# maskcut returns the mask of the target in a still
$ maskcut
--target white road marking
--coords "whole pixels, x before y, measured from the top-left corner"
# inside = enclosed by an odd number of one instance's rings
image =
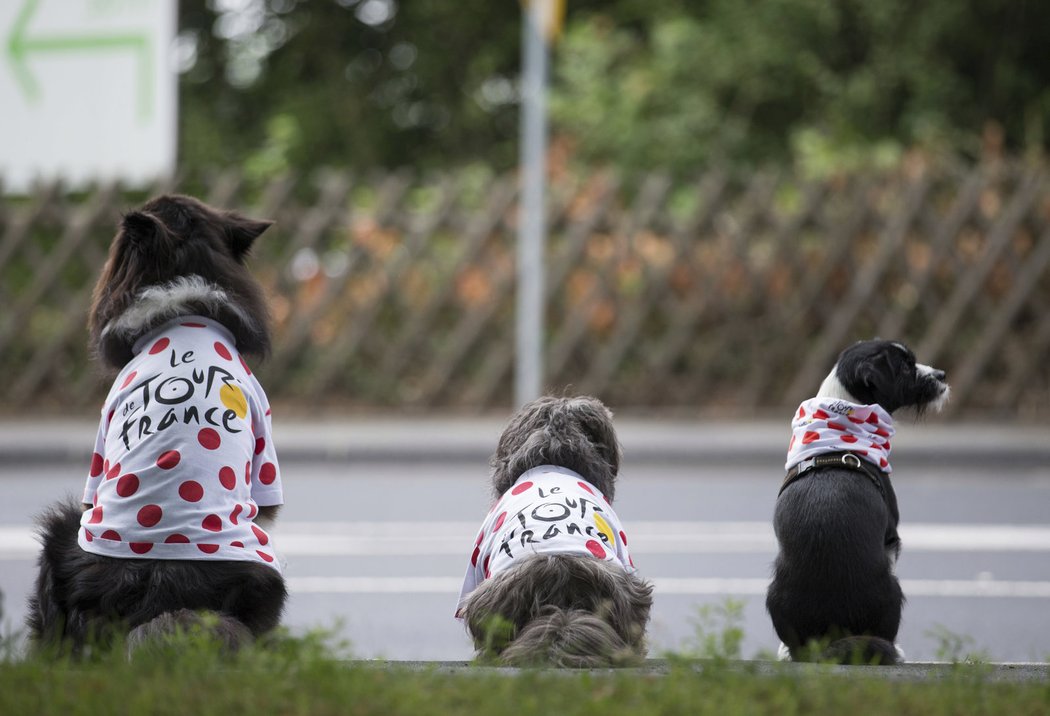
[[[273,532],[280,551],[285,557],[316,556],[468,555],[480,524],[473,522],[402,522],[280,522]],[[700,554],[755,553],[776,554],[776,543],[771,524],[767,522],[673,522],[639,521],[626,525],[632,554]],[[899,529],[905,552],[1050,552],[1050,525],[904,523]],[[40,548],[29,526],[0,526],[0,561],[34,558]]]
[[[437,594],[458,595],[463,580],[455,577],[293,577],[287,579],[291,594]],[[904,579],[901,584],[906,597],[1040,598],[1050,597],[1050,581],[1002,581],[982,579],[974,580],[938,580]],[[764,596],[769,585],[769,579],[755,578],[684,578],[656,577],[651,580],[658,595],[696,596],[738,595],[743,596]]]

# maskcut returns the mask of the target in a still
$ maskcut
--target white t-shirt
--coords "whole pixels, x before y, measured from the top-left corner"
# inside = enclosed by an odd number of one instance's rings
[[[526,471],[492,508],[476,538],[457,607],[457,617],[470,594],[483,580],[512,567],[516,561],[534,554],[576,554],[617,564],[630,573],[636,572],[627,547],[627,537],[615,512],[600,491],[575,472],[562,467],[546,465]]]
[[[135,355],[118,375],[106,399],[83,500],[94,507],[83,514],[78,545],[90,553],[119,558],[258,561],[280,570],[269,535],[253,522],[260,506],[281,505],[283,500],[280,472],[272,439],[270,410],[264,391],[236,349],[233,335],[218,322],[203,317],[187,316],[173,320],[140,339],[133,348]]]
[[[891,439],[895,432],[892,418],[879,404],[863,405],[841,400],[826,398],[812,398],[801,404],[792,422],[792,437],[789,445],[785,470],[789,470],[804,460],[832,452],[851,452],[870,462],[888,474],[892,469],[889,462]]]

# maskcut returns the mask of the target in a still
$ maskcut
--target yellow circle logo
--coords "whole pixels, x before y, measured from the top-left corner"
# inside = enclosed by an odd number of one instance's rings
[[[239,418],[243,419],[247,414],[247,402],[244,394],[240,387],[235,385],[225,384],[220,390],[220,397],[221,401],[225,407],[233,411]]]

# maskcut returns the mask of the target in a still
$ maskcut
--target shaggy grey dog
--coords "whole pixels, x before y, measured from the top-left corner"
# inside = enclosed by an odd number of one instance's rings
[[[633,565],[623,565],[627,541],[623,531],[607,530],[600,535],[601,527],[617,519],[611,508],[621,455],[610,412],[599,400],[588,397],[544,397],[526,405],[512,418],[501,437],[491,462],[493,494],[500,504],[533,483],[520,481],[524,473],[547,475],[568,485],[539,492],[540,498],[552,498],[577,485],[592,494],[591,486],[603,494],[604,501],[564,498],[574,511],[567,521],[538,523],[548,531],[545,536],[528,524],[522,509],[495,520],[492,551],[516,549],[519,540],[523,548],[510,566],[489,576],[486,556],[484,579],[463,598],[460,611],[480,657],[516,665],[545,664],[567,667],[594,667],[629,664],[645,657],[645,631],[652,603],[652,585],[633,574]],[[587,542],[593,554],[545,550],[542,539],[553,533],[560,535],[559,526],[573,534],[576,517],[582,525],[588,504],[595,509],[579,538],[598,537]],[[542,520],[555,520],[563,514],[555,511],[562,503],[528,504],[528,512]],[[482,532],[494,522],[495,507]],[[606,558],[619,549],[620,561]]]

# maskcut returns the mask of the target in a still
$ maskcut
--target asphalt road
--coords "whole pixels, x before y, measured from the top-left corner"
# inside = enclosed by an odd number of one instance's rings
[[[467,659],[472,651],[462,627],[453,617],[454,604],[476,530],[489,506],[484,461],[445,456],[436,461],[417,454],[404,459],[284,461],[286,503],[275,538],[285,561],[291,594],[284,622],[297,631],[315,627],[336,628],[352,643],[354,656],[414,660]],[[945,456],[944,460],[895,461],[895,484],[901,507],[904,550],[897,569],[908,597],[899,641],[910,660],[925,661],[975,651],[994,661],[1046,661],[1050,650],[1050,461],[1032,460],[1008,466]],[[775,651],[777,642],[763,604],[775,547],[770,521],[781,473],[765,461],[626,462],[618,488],[617,510],[629,533],[636,566],[657,588],[650,634],[652,656],[697,645],[702,608],[724,606],[728,598],[742,603],[743,657],[750,658]],[[63,493],[78,494],[82,487],[81,470],[69,464],[36,460],[0,464],[0,589],[4,594],[3,632],[18,631],[25,616],[24,600],[33,579],[36,545],[31,536],[30,516]],[[707,624],[719,630],[721,622],[709,614]]]

